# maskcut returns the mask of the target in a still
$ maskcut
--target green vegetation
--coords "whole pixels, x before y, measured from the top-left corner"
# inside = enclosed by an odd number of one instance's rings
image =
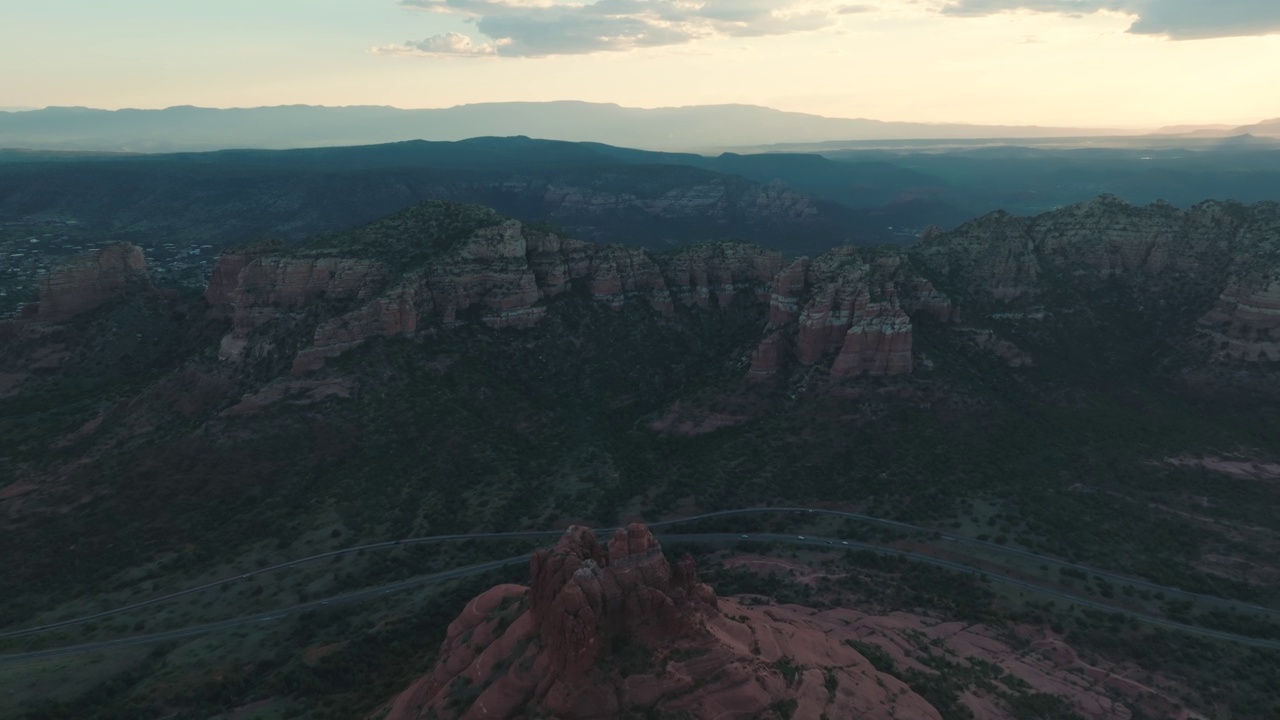
[[[1139,306],[1135,287],[1105,282],[1089,288],[1091,313],[1059,313],[1038,326],[1010,322],[1000,330],[1037,358],[1037,368],[1016,372],[977,352],[948,328],[918,321],[915,345],[934,365],[912,379],[862,379],[837,395],[811,374],[797,372],[780,387],[745,383],[746,358],[760,338],[763,307],[744,299],[727,308],[685,309],[666,319],[635,299],[616,311],[589,300],[582,286],[546,304],[547,319],[531,331],[493,331],[477,323],[430,328],[413,338],[375,339],[332,360],[316,378],[346,382],[352,395],[311,402],[299,392],[242,418],[225,412],[287,370],[290,353],[333,308],[322,303],[290,328],[259,328],[276,349],[233,368],[215,359],[226,321],[206,315],[195,300],[169,307],[132,297],[76,322],[64,369],[38,372],[0,404],[0,473],[43,480],[34,489],[7,487],[6,530],[22,541],[0,543],[0,627],[15,628],[86,614],[302,556],[376,541],[437,534],[534,529],[766,504],[822,503],[977,537],[1190,590],[1280,607],[1280,589],[1213,560],[1226,557],[1266,577],[1278,545],[1275,485],[1169,465],[1166,458],[1244,452],[1261,458],[1280,456],[1280,413],[1264,399],[1190,392],[1174,372],[1195,358],[1168,356],[1171,329],[1204,309],[1207,286],[1187,285],[1168,307]],[[430,665],[445,623],[488,578],[459,584],[452,590],[316,612],[273,629],[223,633],[144,654],[67,662],[68,696],[50,704],[48,687],[24,675],[24,694],[2,710],[30,717],[212,717],[257,700],[274,702],[271,712],[315,718],[363,716]],[[1156,663],[1213,702],[1235,702],[1239,717],[1267,717],[1266,677],[1276,658],[1136,629],[1121,616],[1033,603],[975,579],[870,554],[847,553],[839,561],[856,569],[833,584],[864,608],[915,608],[996,627],[1018,620],[1058,629],[1095,653]],[[144,612],[2,645],[4,653],[155,631],[270,609],[528,550],[529,544],[470,542],[367,553],[221,587]],[[296,252],[317,253],[351,242],[403,270],[495,219],[488,211],[428,203],[359,231],[319,239]],[[1024,563],[1014,570],[1080,592],[1230,631],[1280,637],[1272,626],[1110,582]],[[964,717],[957,694],[977,685],[1020,698],[1027,694],[972,663],[956,666],[921,662],[934,672],[901,670],[901,677],[952,717]],[[763,576],[740,569],[711,572],[717,590],[821,607],[834,595],[783,575]],[[740,415],[741,424],[689,438],[650,428],[671,413]],[[759,527],[806,529],[803,518],[737,518],[712,527],[743,533]],[[1027,718],[1066,718],[1054,700],[1029,696],[1016,710]],[[909,541],[881,528],[837,525],[832,537]],[[626,667],[638,673],[655,660],[638,648],[618,648]],[[891,657],[863,652],[881,671],[896,673]],[[1057,305],[1085,302],[1061,284]],[[788,661],[776,668],[792,683],[800,669]],[[100,415],[98,430],[72,435]]]

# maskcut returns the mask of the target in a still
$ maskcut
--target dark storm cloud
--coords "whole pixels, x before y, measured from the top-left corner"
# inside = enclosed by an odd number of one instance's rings
[[[819,29],[835,24],[838,15],[853,11],[858,6],[835,6],[827,3],[802,0],[629,0],[600,0],[587,4],[557,4],[494,0],[400,0],[404,7],[466,16],[487,40],[477,42],[455,33],[378,49],[379,52],[439,55],[468,55],[489,54],[523,57],[576,54],[682,44],[696,39],[721,36],[744,37],[775,35]]]
[[[1019,9],[1074,15],[1086,14],[1104,10],[1118,11],[1136,15],[1137,19],[1128,30],[1136,34],[1162,35],[1177,40],[1262,35],[1280,32],[1280,0],[953,0],[941,11],[947,15],[978,16]]]

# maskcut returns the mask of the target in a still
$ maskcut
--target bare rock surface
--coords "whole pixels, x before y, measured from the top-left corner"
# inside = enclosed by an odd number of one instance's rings
[[[1234,202],[1208,201],[1182,211],[1162,202],[1139,208],[1105,195],[1094,200],[1030,218],[995,212],[946,233],[932,233],[910,251],[911,259],[936,278],[948,278],[953,294],[968,305],[977,304],[1001,317],[1026,316],[1028,308],[1052,298],[1070,298],[1062,309],[1071,314],[1092,303],[1098,293],[1128,292],[1129,304],[1152,317],[1178,315],[1176,332],[1204,339],[1211,362],[1229,365],[1259,365],[1280,362],[1280,203],[1261,203],[1247,207]]]
[[[387,720],[554,717],[569,720],[627,717],[686,717],[704,720],[795,717],[941,720],[942,713],[901,678],[921,683],[947,669],[976,680],[957,700],[976,717],[1000,720],[1017,718],[1010,693],[1055,695],[1081,717],[1098,720],[1131,718],[1135,707],[1151,717],[1198,718],[1182,708],[1168,681],[1136,668],[1084,660],[1060,638],[1042,629],[1020,626],[999,630],[979,624],[946,621],[906,612],[877,615],[848,607],[813,608],[764,602],[755,597],[717,598],[710,587],[698,582],[691,557],[671,565],[646,527],[633,523],[602,545],[586,527],[571,527],[555,547],[538,552],[531,564],[531,586],[499,585],[474,598],[448,629],[435,669],[398,695],[390,705]],[[747,557],[736,563],[757,572],[809,572],[784,560]]]
[[[100,306],[131,286],[148,284],[146,259],[141,248],[128,243],[117,243],[85,255],[79,256],[53,270],[39,285],[39,299],[34,319],[40,322],[54,323],[63,322]]]
[[[914,330],[910,313],[921,313],[946,324],[959,316],[951,301],[917,273],[901,254],[843,246],[813,259],[800,258],[779,272],[773,280],[768,322],[764,338],[751,356],[750,379],[762,381],[780,373],[790,360],[802,368],[824,363],[832,380],[865,376],[894,376],[911,374],[914,364],[913,348]]]
[[[492,328],[527,328],[539,324],[547,312],[546,301],[580,287],[596,301],[619,310],[629,299],[638,299],[667,316],[678,306],[726,307],[740,298],[760,302],[768,296],[768,283],[783,263],[779,254],[742,242],[695,244],[658,258],[641,249],[612,245],[597,245],[529,229],[511,220],[480,228],[418,267],[400,271],[384,261],[337,249],[286,252],[263,250],[233,251],[221,256],[204,296],[209,303],[232,318],[232,330],[221,340],[220,358],[237,362],[254,355],[277,351],[276,345],[255,335],[264,326],[308,328],[309,339],[291,357],[294,374],[316,371],[332,358],[372,337],[412,335],[432,325],[453,326],[470,317]]]

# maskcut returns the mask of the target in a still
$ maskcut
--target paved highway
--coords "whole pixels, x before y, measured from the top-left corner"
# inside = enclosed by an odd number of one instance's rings
[[[1212,604],[1242,612],[1280,618],[1280,610],[1188,591],[1069,562],[992,542],[863,514],[814,508],[772,507],[720,511],[648,524],[654,530],[710,519],[761,514],[800,513],[809,515],[834,517],[872,523],[911,533],[924,533],[931,537],[937,534],[938,538],[1032,560],[1041,564],[1089,573],[1115,582],[1183,598]],[[103,618],[153,605],[220,586],[225,583],[246,580],[251,577],[359,552],[417,545],[474,540],[533,540],[561,536],[564,530],[548,530],[431,536],[383,542],[335,550],[258,569],[105,611],[37,626],[0,633],[0,639],[21,637]],[[601,528],[596,533],[611,533],[615,528]]]

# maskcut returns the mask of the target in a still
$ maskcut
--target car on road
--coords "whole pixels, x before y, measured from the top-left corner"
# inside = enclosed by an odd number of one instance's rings
[[[800,540],[804,540],[806,539],[805,536],[801,535],[800,535],[796,537]]]

